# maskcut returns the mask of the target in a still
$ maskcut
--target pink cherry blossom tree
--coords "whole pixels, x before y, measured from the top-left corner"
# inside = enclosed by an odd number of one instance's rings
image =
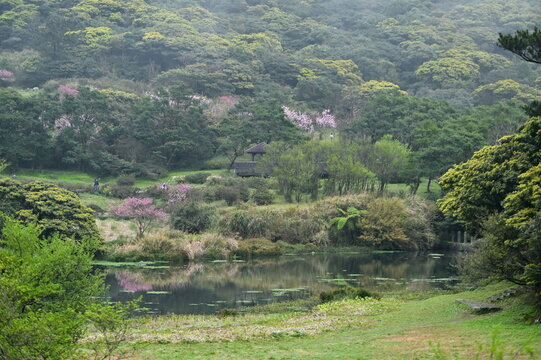
[[[13,73],[9,71],[4,69],[0,69],[0,81],[11,82],[15,81],[14,80],[14,75]]]
[[[139,238],[143,237],[145,233],[150,227],[153,221],[157,219],[164,219],[168,216],[164,212],[158,209],[152,204],[153,200],[149,198],[138,198],[132,197],[124,200],[122,204],[117,207],[113,207],[111,211],[115,216],[126,219],[134,220],[137,227],[137,237]]]
[[[334,115],[332,115],[329,109],[326,109],[315,119],[315,123],[320,127],[336,129],[337,126],[336,121]]]
[[[328,128],[335,129],[337,125],[336,126],[336,121],[334,116],[329,109],[324,110],[321,114],[317,114],[314,118],[308,114],[295,111],[289,108],[290,107],[283,106],[282,109],[287,118],[293,122],[297,126],[302,130],[308,132],[312,133],[317,129],[323,130],[324,128]]]
[[[58,91],[62,94],[66,94],[76,96],[79,94],[79,91],[73,88],[68,87],[64,85],[59,85],[58,87]]]

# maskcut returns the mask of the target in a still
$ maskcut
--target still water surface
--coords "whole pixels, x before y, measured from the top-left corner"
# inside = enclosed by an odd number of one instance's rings
[[[222,308],[229,308],[302,298],[318,294],[322,291],[349,284],[377,291],[405,289],[415,291],[447,287],[456,281],[454,263],[456,255],[452,253],[436,254],[393,253],[339,253],[257,259],[248,261],[201,263],[178,266],[168,265],[143,268],[108,268],[106,281],[110,288],[110,295],[113,301],[126,301],[142,296],[144,307],[149,308],[149,313],[204,314],[215,313]]]

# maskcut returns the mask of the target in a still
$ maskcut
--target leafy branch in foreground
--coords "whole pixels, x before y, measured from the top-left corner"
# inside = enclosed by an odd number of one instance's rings
[[[110,305],[96,304],[92,304],[85,313],[85,317],[91,324],[94,331],[98,335],[87,345],[94,353],[95,360],[116,359],[120,359],[122,355],[127,355],[134,349],[128,348],[119,348],[128,341],[131,335],[133,320],[128,319],[131,314],[141,311],[140,303],[143,298],[139,298],[124,304],[119,302]]]
[[[526,61],[534,63],[541,64],[541,30],[536,28],[531,32],[528,30],[518,30],[515,35],[507,34],[499,34],[498,45],[503,48],[510,51],[519,56]]]
[[[10,163],[4,159],[0,159],[0,173],[2,173],[6,168],[10,166]]]

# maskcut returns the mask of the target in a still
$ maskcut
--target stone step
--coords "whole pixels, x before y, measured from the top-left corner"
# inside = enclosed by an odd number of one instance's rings
[[[502,309],[500,306],[475,300],[461,299],[456,299],[456,301],[469,307],[476,312],[481,313],[485,313],[490,312],[499,311]]]

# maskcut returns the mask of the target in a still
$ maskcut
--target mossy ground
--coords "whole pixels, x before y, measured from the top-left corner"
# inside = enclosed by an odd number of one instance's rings
[[[360,359],[541,359],[541,325],[528,325],[524,318],[531,310],[525,303],[525,297],[502,300],[503,311],[491,314],[475,315],[467,308],[455,302],[456,298],[484,299],[509,287],[508,283],[501,283],[478,290],[454,294],[437,295],[423,300],[407,301],[385,297],[381,300],[346,300],[317,306],[308,312],[251,313],[232,317],[204,316],[166,316],[139,319],[132,341],[137,350],[130,359]]]

